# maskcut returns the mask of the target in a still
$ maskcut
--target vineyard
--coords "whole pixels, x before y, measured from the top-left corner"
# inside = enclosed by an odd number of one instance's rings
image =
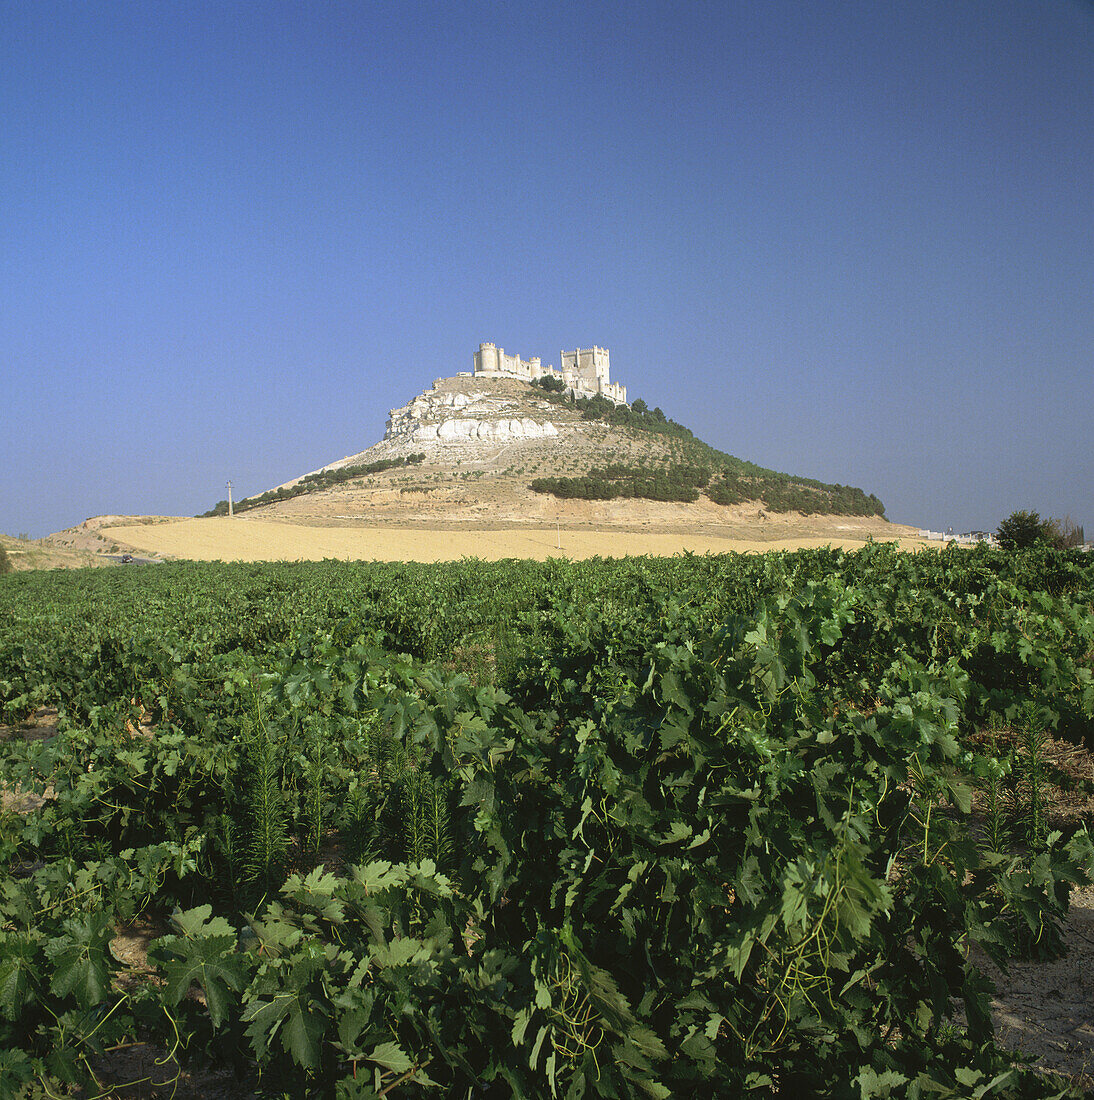
[[[875,544],[863,550],[543,563],[194,565],[2,576],[0,587],[0,1097],[107,1095],[127,1052],[153,1051],[162,1084],[124,1095],[172,1095],[172,1079],[196,1064],[221,1073],[235,1095],[378,1097],[1054,1097],[1080,1094],[994,1044],[986,979],[969,958],[973,942],[992,960],[1057,954],[1070,885],[1091,881],[1094,849],[1084,827],[1054,831],[1038,801],[1037,740],[1046,733],[1084,743],[1094,728],[1094,556],[1040,548],[1011,555],[985,548],[913,555]],[[57,709],[49,737],[20,736],[20,723],[44,707]],[[148,934],[148,955],[133,963],[117,945],[136,928]],[[1024,752],[994,754],[991,732],[1018,729]]]

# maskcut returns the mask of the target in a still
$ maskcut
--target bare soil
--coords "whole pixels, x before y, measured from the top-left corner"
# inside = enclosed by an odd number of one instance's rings
[[[994,981],[998,990],[992,1000],[992,1014],[999,1044],[1034,1056],[1037,1066],[1063,1074],[1085,1090],[1094,1089],[1094,886],[1072,888],[1063,936],[1066,952],[1059,960],[1048,962],[1013,960],[1002,973],[980,951],[973,949],[976,962]],[[1043,790],[1048,828],[1066,831],[1080,824],[1094,829],[1094,755],[1085,747],[1049,737],[1042,758],[1045,780]],[[1016,737],[1010,729],[997,734],[993,752],[1002,757],[1015,748]],[[986,809],[984,797],[978,793],[974,801],[974,813],[983,816]],[[984,737],[981,752],[990,749]]]
[[[58,712],[55,707],[44,707],[37,710],[23,722],[13,726],[0,726],[0,742],[16,738],[27,741],[38,741],[47,740],[57,734]],[[6,782],[0,777],[0,811],[26,814],[41,807],[45,802],[54,797],[52,788],[47,786],[42,794],[23,790]]]
[[[1012,961],[1004,974],[977,952],[977,963],[994,981],[998,990],[991,1001],[997,1041],[1004,1047],[1033,1055],[1037,1066],[1060,1073],[1087,1090],[1094,1089],[1094,887],[1073,888],[1063,937],[1068,952],[1054,962]]]

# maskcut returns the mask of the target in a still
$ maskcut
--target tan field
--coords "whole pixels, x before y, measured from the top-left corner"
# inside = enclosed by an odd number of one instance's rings
[[[854,550],[867,544],[865,538],[837,538],[809,535],[760,541],[702,533],[638,532],[622,530],[579,530],[532,528],[496,530],[437,530],[407,527],[329,527],[266,521],[243,517],[188,519],[147,526],[111,526],[110,537],[135,550],[167,557],[200,560],[248,561],[333,559],[432,562],[474,557],[483,560],[612,557],[643,555],[669,556],[682,553],[760,552],[830,545]],[[918,550],[930,545],[916,538],[893,538],[903,549]]]

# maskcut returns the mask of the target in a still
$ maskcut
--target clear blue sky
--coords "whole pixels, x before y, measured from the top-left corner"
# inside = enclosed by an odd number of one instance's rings
[[[466,369],[480,340],[557,364],[559,347],[609,346],[615,378],[720,449],[780,470],[860,486],[884,499],[890,519],[919,525],[991,528],[1018,507],[1094,525],[1094,8],[1081,0],[921,2],[499,3],[54,2],[0,0],[0,531],[41,535],[103,512],[195,514],[221,498],[229,476],[240,494],[254,493],[378,441],[388,413],[442,376]]]

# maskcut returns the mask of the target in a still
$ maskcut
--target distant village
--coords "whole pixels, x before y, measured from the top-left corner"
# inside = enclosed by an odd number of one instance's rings
[[[995,537],[992,533],[983,531],[971,531],[956,535],[951,527],[944,532],[924,529],[918,530],[918,536],[923,539],[949,542],[953,541],[961,545],[970,545],[978,543],[983,543],[993,546],[997,545]]]
[[[960,545],[971,545],[982,543],[996,548],[999,544],[993,533],[982,531],[971,531],[955,535],[951,527],[944,532],[920,529],[917,534],[922,539],[947,542],[954,542]],[[1085,542],[1074,547],[1074,549],[1087,552],[1094,551],[1094,543]]]

